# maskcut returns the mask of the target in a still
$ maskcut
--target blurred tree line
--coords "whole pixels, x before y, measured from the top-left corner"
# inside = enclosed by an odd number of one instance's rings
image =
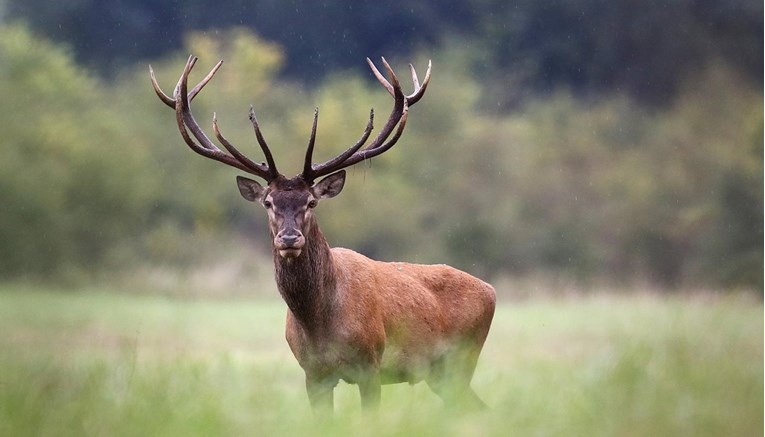
[[[317,82],[338,69],[352,69],[365,74],[365,65],[357,60],[452,43],[468,46],[473,59],[468,68],[488,81],[487,93],[503,105],[512,107],[528,93],[551,92],[563,85],[579,92],[623,91],[647,103],[665,103],[677,92],[688,74],[720,57],[746,75],[748,80],[762,81],[763,25],[763,3],[756,0],[520,0],[411,0],[404,2],[359,1],[259,0],[184,1],[170,0],[80,0],[72,3],[53,0],[8,1],[6,15],[11,19],[22,19],[43,36],[70,44],[77,61],[111,78],[136,62],[178,52],[184,45],[184,35],[190,32],[223,29],[233,26],[248,26],[268,40],[278,42],[285,53],[284,75],[305,82]],[[509,90],[502,85],[510,81],[516,85]]]
[[[314,106],[321,108],[315,160],[324,160],[353,143],[363,130],[370,106],[386,114],[391,100],[365,69],[364,55],[395,53],[393,67],[404,76],[406,59],[423,71],[429,57],[434,60],[434,77],[427,96],[412,112],[404,139],[391,152],[351,170],[344,194],[318,207],[321,225],[333,245],[351,247],[375,258],[448,263],[480,275],[559,275],[580,280],[650,281],[663,286],[763,287],[763,184],[762,3],[740,2],[704,6],[704,2],[656,2],[635,12],[642,3],[630,2],[518,2],[512,7],[496,1],[450,2],[447,9],[425,1],[386,7],[368,1],[345,5],[292,2],[302,19],[277,18],[294,12],[273,2],[220,1],[213,12],[207,2],[118,2],[53,3],[37,0],[9,5],[0,34],[0,104],[3,132],[0,170],[0,276],[4,278],[70,279],[147,264],[185,267],[218,262],[244,243],[268,251],[266,215],[239,197],[231,169],[194,155],[179,138],[173,112],[158,101],[148,81],[147,57],[166,91],[173,88],[189,51],[200,57],[194,81],[221,57],[227,63],[194,103],[199,121],[216,112],[225,135],[260,160],[246,112],[253,103],[281,171],[289,175],[299,173]],[[300,34],[301,44],[286,45],[273,33],[290,31]],[[260,37],[247,27],[228,26],[259,19]],[[191,31],[211,26],[204,16],[216,16],[221,30]],[[330,31],[316,25],[337,22]]]

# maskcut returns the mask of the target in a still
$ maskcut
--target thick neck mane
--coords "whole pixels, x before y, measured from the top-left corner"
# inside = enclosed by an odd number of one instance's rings
[[[320,230],[315,218],[311,217],[311,221],[305,245],[300,256],[296,258],[287,258],[281,257],[276,249],[273,250],[276,283],[279,291],[290,310],[299,322],[309,331],[316,331],[324,328],[331,315],[331,305],[334,296],[336,283],[334,275],[334,268],[329,245]]]

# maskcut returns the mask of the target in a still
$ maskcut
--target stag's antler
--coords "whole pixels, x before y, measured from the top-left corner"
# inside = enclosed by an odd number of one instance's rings
[[[428,68],[421,86],[414,68],[410,63],[410,69],[414,86],[414,92],[408,96],[404,95],[397,77],[386,60],[382,57],[382,62],[390,78],[390,82],[382,75],[371,60],[367,57],[367,62],[378,80],[394,98],[394,106],[388,120],[382,129],[369,145],[362,149],[369,137],[373,128],[374,111],[370,111],[369,121],[359,141],[338,156],[320,164],[311,164],[314,147],[318,110],[314,113],[314,123],[305,159],[304,169],[300,176],[310,184],[317,178],[379,155],[390,149],[399,139],[405,127],[409,108],[421,99],[429,83],[431,75],[431,61],[428,62]],[[390,133],[398,126],[392,137]]]
[[[245,156],[224,137],[220,131],[215,113],[212,122],[214,134],[228,153],[221,150],[210,140],[197,123],[190,109],[190,103],[211,79],[222,65],[222,61],[218,62],[207,75],[189,93],[188,88],[188,77],[198,58],[190,56],[174,90],[172,98],[163,92],[156,81],[153,69],[149,67],[152,84],[157,96],[168,106],[175,109],[178,128],[184,140],[192,150],[199,154],[260,177],[269,182],[280,176],[269,148],[261,132],[252,106],[250,110],[250,118],[259,144],[265,156],[266,163],[256,163]],[[318,116],[318,107],[315,112],[311,134],[306,153],[303,172],[299,176],[311,185],[317,178],[382,154],[396,144],[405,127],[409,108],[421,99],[429,83],[431,72],[430,60],[424,81],[420,84],[414,68],[410,63],[414,92],[409,95],[404,95],[397,77],[386,60],[381,59],[390,80],[386,79],[375,66],[373,62],[366,58],[375,76],[394,98],[394,105],[388,120],[372,142],[364,147],[373,130],[374,110],[370,111],[369,121],[360,139],[355,144],[339,155],[321,164],[312,164],[312,155],[314,149]]]
[[[228,152],[222,151],[210,140],[197,123],[190,109],[190,102],[204,87],[212,78],[224,61],[219,61],[202,81],[201,81],[188,93],[188,77],[198,59],[192,55],[188,59],[182,74],[174,90],[172,98],[165,94],[158,85],[152,67],[149,67],[152,84],[157,96],[168,106],[175,109],[178,127],[182,137],[191,149],[201,155],[215,160],[260,177],[269,182],[279,176],[271,153],[263,137],[253,110],[250,110],[250,119],[253,125],[257,140],[265,156],[267,163],[259,164],[249,159],[235,148],[221,133],[217,121],[217,116],[213,114],[213,129],[217,138]],[[190,136],[188,130],[189,130],[198,143]]]

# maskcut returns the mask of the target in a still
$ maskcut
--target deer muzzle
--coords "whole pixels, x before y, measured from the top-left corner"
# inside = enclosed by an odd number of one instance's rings
[[[299,256],[305,243],[305,239],[303,235],[300,231],[293,229],[279,232],[274,240],[274,246],[278,251],[280,256],[286,258],[294,258]]]

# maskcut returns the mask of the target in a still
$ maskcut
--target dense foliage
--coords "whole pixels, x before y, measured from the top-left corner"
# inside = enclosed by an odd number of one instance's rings
[[[469,47],[474,61],[469,67],[472,72],[494,79],[489,93],[510,106],[525,95],[519,89],[548,92],[564,84],[583,92],[623,90],[647,103],[663,103],[674,94],[689,74],[712,59],[722,57],[753,80],[762,81],[763,25],[762,1],[666,0],[412,0],[404,2],[356,1],[265,0],[255,1],[229,0],[208,1],[84,0],[70,3],[53,0],[27,0],[8,3],[8,16],[28,21],[34,29],[51,38],[69,43],[79,61],[110,76],[137,61],[164,56],[183,48],[183,34],[198,30],[212,31],[233,26],[247,26],[282,46],[286,54],[285,72],[291,77],[313,82],[340,68],[365,69],[360,59],[457,41]],[[521,86],[508,91],[497,86],[510,80]]]
[[[506,8],[478,0],[494,13],[481,18],[465,11],[470,26],[447,37],[463,4],[456,1],[451,14],[428,14],[430,2],[413,2],[410,29],[425,26],[428,32],[400,32],[393,42],[344,36],[355,41],[350,58],[362,68],[365,51],[393,53],[425,35],[410,56],[421,70],[430,56],[436,72],[426,98],[413,109],[404,139],[392,151],[352,170],[344,194],[318,207],[321,225],[333,245],[349,246],[375,258],[448,263],[485,276],[552,274],[582,280],[649,281],[671,286],[708,284],[761,288],[763,280],[763,116],[761,84],[751,71],[762,67],[762,58],[751,60],[749,49],[762,45],[761,32],[753,36],[746,26],[763,26],[748,18],[721,40],[718,25],[705,30],[717,48],[696,47],[680,60],[670,46],[622,59],[593,60],[593,56],[611,56],[603,44],[616,44],[615,53],[648,43],[628,35],[613,40],[590,28],[589,38],[601,45],[572,52],[565,46],[555,47],[557,39],[567,41],[565,28],[547,15],[556,12],[565,24],[574,7],[550,9],[548,2],[519,2],[522,12],[508,20]],[[188,51],[200,56],[198,78],[220,57],[227,63],[195,102],[194,111],[201,121],[216,111],[224,133],[258,159],[246,111],[252,102],[283,173],[299,173],[314,105],[321,108],[316,160],[325,159],[357,140],[371,106],[385,114],[390,104],[388,95],[365,72],[333,70],[308,85],[303,80],[314,68],[296,47],[271,44],[243,27],[213,32],[189,32],[183,42],[175,41],[186,27],[200,27],[205,8],[186,7],[192,17],[177,29],[137,16],[125,17],[122,24],[142,23],[160,34],[135,40],[132,50],[93,44],[62,46],[34,34],[24,24],[6,24],[0,31],[0,86],[3,133],[0,172],[0,278],[70,278],[142,264],[184,266],[215,262],[253,235],[261,248],[267,245],[264,213],[238,197],[232,170],[196,156],[179,139],[173,113],[156,99],[149,84],[145,57],[149,56],[165,89],[173,87]],[[82,26],[81,3],[42,7],[40,14],[72,13],[82,35],[116,26]],[[107,80],[78,64],[118,64],[120,73]],[[741,11],[758,8],[742,1],[739,8],[719,7],[712,18],[742,19]],[[37,28],[45,27],[23,9],[40,1],[9,6],[10,16],[24,15]],[[359,2],[370,18],[406,13],[396,8],[372,11],[373,3]],[[315,30],[311,44],[329,44],[334,32]],[[750,41],[737,55],[720,49],[732,41]],[[611,6],[587,2],[584,10],[608,14]],[[131,3],[132,7],[177,14],[178,10]],[[563,33],[559,35],[534,29],[540,22]],[[683,51],[688,41],[669,35]],[[371,21],[357,30],[386,27]],[[302,49],[317,55],[325,53],[308,44]],[[352,10],[328,5],[325,13]],[[397,58],[394,67],[404,75],[405,65]],[[668,12],[679,14],[690,6],[676,6]],[[62,21],[59,32],[75,30]],[[634,22],[631,32],[647,31]],[[671,64],[663,70],[649,63]],[[346,62],[330,60],[334,69]]]

